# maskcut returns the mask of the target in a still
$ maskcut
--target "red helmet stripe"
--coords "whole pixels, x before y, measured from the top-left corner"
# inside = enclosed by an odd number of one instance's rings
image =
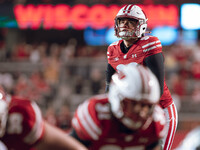
[[[126,5],[123,11],[123,13],[125,13],[127,8],[129,5]]]
[[[148,81],[150,80],[150,77],[148,76],[150,76],[148,71],[147,70],[140,67],[138,67],[138,70],[141,76],[142,80],[142,94],[149,94],[150,92],[150,88],[146,81]],[[145,79],[146,76],[146,80]]]
[[[126,5],[124,9],[123,13],[130,13],[131,9],[134,5],[132,4],[130,5]]]
[[[145,92],[145,87],[144,76],[143,75],[140,67],[137,68],[141,76],[142,86],[142,94],[146,93]]]
[[[128,12],[129,14],[131,10],[134,5],[129,5]]]

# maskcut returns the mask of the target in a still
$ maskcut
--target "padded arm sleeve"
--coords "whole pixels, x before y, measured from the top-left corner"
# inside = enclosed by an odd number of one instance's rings
[[[109,90],[109,83],[110,85],[112,75],[115,73],[115,69],[108,63],[106,73],[106,87],[105,92],[108,92]]]
[[[145,65],[146,66],[154,73],[158,80],[160,85],[161,95],[163,94],[164,82],[164,58],[162,53],[160,53],[153,55],[147,57],[147,59],[146,57],[144,61]]]

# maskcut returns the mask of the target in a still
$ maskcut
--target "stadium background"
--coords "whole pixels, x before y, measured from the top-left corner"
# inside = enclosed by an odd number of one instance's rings
[[[167,84],[171,92],[178,109],[179,117],[178,131],[174,143],[173,148],[175,148],[189,131],[196,127],[200,124],[200,46],[200,20],[197,14],[200,13],[200,7],[199,0],[184,0],[180,1],[172,0],[131,0],[86,0],[75,0],[71,1],[63,0],[26,0],[0,0],[0,84],[3,85],[10,94],[22,95],[30,98],[38,103],[42,109],[44,117],[51,123],[65,130],[70,129],[70,121],[74,111],[78,104],[92,95],[97,94],[104,93],[105,85],[106,54],[107,46],[117,39],[113,35],[113,29],[114,17],[119,8],[124,4],[133,3],[140,5],[147,14],[150,23],[149,28],[153,35],[158,36],[163,46],[163,52],[165,56],[165,68]]]

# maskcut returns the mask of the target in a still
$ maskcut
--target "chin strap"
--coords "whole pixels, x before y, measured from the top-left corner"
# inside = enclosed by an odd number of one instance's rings
[[[149,34],[153,32],[150,31],[145,31],[145,33]]]

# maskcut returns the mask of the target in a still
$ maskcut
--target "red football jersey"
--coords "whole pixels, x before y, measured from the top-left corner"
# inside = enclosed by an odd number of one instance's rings
[[[166,132],[166,125],[165,127],[166,122],[163,109],[158,105],[156,106],[152,116],[145,124],[143,128],[137,131],[133,132],[130,130],[124,132],[124,126],[116,119],[112,115],[110,109],[110,105],[108,101],[107,95],[99,95],[86,101],[78,107],[72,120],[72,125],[79,137],[83,140],[88,140],[92,142],[92,146],[88,148],[91,150],[110,149],[122,150],[134,148],[140,148],[140,150],[144,150],[146,146],[150,145],[154,143],[164,136]]]
[[[14,97],[13,96],[11,102],[9,106],[8,117],[6,132],[2,139],[0,139],[8,148],[8,149],[17,150],[30,150],[32,146],[40,140],[43,135],[44,131],[44,127],[41,112],[39,108],[36,104],[37,103],[27,100]]]
[[[121,51],[120,46],[120,45],[122,42],[122,40],[115,42],[108,47],[107,54],[108,63],[117,71],[119,71],[121,66],[122,67],[125,64],[133,63],[137,64],[141,64],[144,65],[144,59],[149,56],[159,53],[162,53],[162,46],[160,41],[157,37],[151,36],[146,36],[139,39],[136,43],[132,45],[128,52],[125,54]],[[165,108],[169,106],[173,101],[171,95],[164,79],[164,91],[160,99],[160,104],[162,108]]]

